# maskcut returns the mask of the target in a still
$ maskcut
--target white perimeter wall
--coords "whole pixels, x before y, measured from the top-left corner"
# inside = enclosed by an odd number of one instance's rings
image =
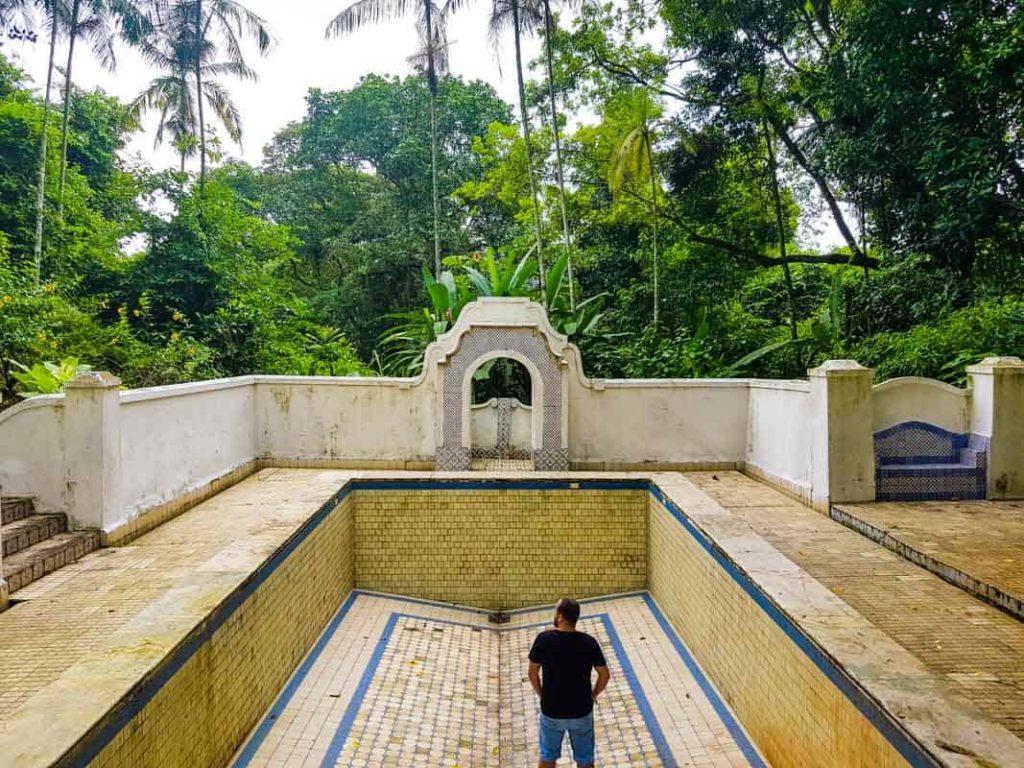
[[[939,381],[917,377],[902,377],[889,380],[873,387],[873,405],[874,409],[873,428],[874,432],[908,421],[921,421],[961,434],[971,431],[970,418],[970,392]]]
[[[202,486],[253,459],[255,455],[255,425],[254,420],[255,384],[251,376],[235,379],[194,383],[121,392],[119,413],[121,438],[121,492],[123,515],[122,520],[104,521],[104,528],[109,530],[140,512],[171,500],[188,491]]]
[[[113,463],[121,465],[114,509],[103,513],[102,527],[110,531],[136,514],[198,488],[254,459],[401,462],[430,462],[434,459],[436,394],[432,380],[253,376],[118,393],[115,422],[120,434]],[[595,380],[588,383],[573,377],[568,384],[569,460],[582,466],[744,464],[798,492],[808,491],[812,481],[812,405],[808,381],[720,380]],[[0,414],[0,487],[6,495],[36,495],[40,510],[67,510],[74,505],[68,491],[71,457],[66,456],[67,434],[64,396],[35,398]],[[897,379],[874,387],[873,432],[904,420],[922,420],[960,433],[971,431],[970,392],[929,380]],[[528,408],[513,411],[513,445],[529,446]],[[474,433],[491,438],[494,409],[473,409]]]
[[[754,469],[774,479],[780,480],[796,489],[809,492],[811,487],[811,429],[812,413],[809,381],[770,381],[750,381],[746,444],[746,462]]]
[[[569,425],[569,457],[571,462],[620,464],[665,463],[691,464],[712,463],[739,463],[744,461],[747,412],[747,380],[596,380],[593,389],[570,382]]]
[[[63,433],[63,395],[37,396],[0,413],[0,494],[12,496],[36,496],[38,511],[56,511],[65,507],[65,463]]]
[[[255,422],[257,426],[256,455],[262,458],[342,460],[432,461],[434,457],[433,388],[428,381],[416,387],[413,379],[393,378],[331,378],[259,376],[257,382]]]

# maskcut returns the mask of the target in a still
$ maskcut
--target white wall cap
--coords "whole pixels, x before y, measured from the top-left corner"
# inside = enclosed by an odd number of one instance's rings
[[[65,400],[64,393],[59,394],[37,395],[26,399],[0,412],[0,423],[3,423],[16,415],[27,410],[44,407],[57,408],[63,408]]]
[[[874,385],[873,389],[876,393],[884,391],[916,387],[928,387],[966,398],[970,396],[970,390],[958,388],[954,385],[934,379],[923,377],[907,376],[909,377],[896,377]]]
[[[113,389],[121,386],[122,382],[119,378],[108,372],[102,371],[89,371],[91,372],[81,373],[64,383],[64,389]]]
[[[873,375],[874,371],[861,365],[857,361],[848,359],[839,359],[837,360],[827,360],[819,366],[808,370],[808,376],[813,377],[846,376],[852,376]]]
[[[983,359],[980,363],[967,367],[966,371],[971,374],[975,374],[990,375],[997,370],[1003,373],[1024,373],[1024,362],[1020,357],[1012,356],[1004,356],[1002,357],[990,357]]]

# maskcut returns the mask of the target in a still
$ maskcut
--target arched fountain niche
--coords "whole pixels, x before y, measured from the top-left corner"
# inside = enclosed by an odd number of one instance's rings
[[[542,307],[525,299],[491,299],[480,299],[465,307],[455,327],[431,346],[427,353],[425,368],[436,370],[437,403],[436,418],[436,468],[441,471],[470,470],[474,457],[490,456],[498,448],[497,421],[493,448],[479,441],[474,447],[473,408],[474,375],[494,360],[510,360],[522,366],[529,376],[529,442],[521,444],[520,455],[531,460],[535,470],[568,470],[568,370],[571,362],[578,359],[566,338],[553,330]],[[521,422],[525,414],[509,414],[509,429],[515,428],[514,422]]]
[[[531,372],[526,361],[511,357],[492,357],[480,363],[470,374],[471,401],[470,419],[471,459],[475,463],[479,460],[508,460],[519,461],[533,459],[533,408],[535,376]]]

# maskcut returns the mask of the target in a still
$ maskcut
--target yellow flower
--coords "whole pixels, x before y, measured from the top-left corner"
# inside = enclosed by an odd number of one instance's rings
[[[46,333],[42,331],[37,334],[37,339],[40,341],[45,341],[46,339]]]
[[[9,303],[12,303],[13,301],[12,297],[9,295],[5,295],[0,302],[0,304],[4,304],[5,305]]]
[[[176,310],[172,315],[172,319],[177,322],[183,321],[184,316],[181,312]]]
[[[57,287],[55,283],[48,283],[43,286],[43,293],[53,293]]]
[[[136,317],[137,318],[141,316],[141,311],[138,309],[134,309],[132,313],[134,317]]]
[[[172,332],[171,336],[170,337],[172,342],[176,342],[180,340],[180,333],[176,332]]]
[[[50,345],[52,349],[56,349],[57,347],[57,343],[56,341],[52,341]]]

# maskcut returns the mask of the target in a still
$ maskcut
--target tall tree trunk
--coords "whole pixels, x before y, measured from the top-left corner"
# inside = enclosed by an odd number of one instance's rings
[[[63,221],[64,198],[66,182],[69,123],[71,111],[72,73],[74,52],[78,31],[78,22],[81,0],[74,0],[69,30],[69,46],[65,74],[65,84],[63,98],[63,109],[61,163],[61,171],[58,202],[58,218]]]
[[[787,257],[787,239],[784,223],[784,217],[778,180],[778,163],[767,120],[763,126],[765,135],[769,173],[769,180],[775,211],[780,257],[783,261],[782,266],[790,312],[790,335],[794,341],[798,339],[797,312],[795,293],[790,267],[785,261]]]
[[[519,0],[512,0],[512,5],[514,28],[514,36],[519,102],[526,153],[531,199],[534,221],[538,263],[538,268],[542,300],[546,306],[545,275],[545,268],[541,229],[541,220],[530,138],[530,131],[526,100],[521,47],[521,29]]]
[[[201,69],[203,28],[202,19],[202,0],[196,0],[196,9],[195,30],[196,34],[195,47],[195,58],[194,67],[197,86],[196,95],[198,111],[200,138],[200,192],[204,192],[206,173],[206,144],[204,106]]]
[[[45,204],[46,165],[47,157],[47,134],[53,71],[54,65],[58,20],[55,5],[50,5],[51,19],[51,31],[46,85],[45,89],[37,182],[36,219],[34,250],[34,258],[37,286],[41,281]]]
[[[657,178],[653,158],[650,133],[645,125],[644,132],[644,141],[649,167],[651,191],[652,213],[653,274],[653,325],[656,332],[659,322],[659,307],[660,303],[659,282],[659,256],[658,247],[659,225],[659,212],[657,198]]]
[[[560,139],[553,73],[553,43],[554,25],[550,5],[550,0],[544,0],[546,58],[549,90],[549,99],[556,154],[556,165],[560,204],[563,227],[564,243],[567,253],[567,264],[570,305],[570,311],[575,311],[574,276],[573,277],[572,249],[565,194],[563,165],[561,153]]]
[[[849,227],[843,214],[836,197],[823,173],[813,166],[806,155],[781,123],[773,118],[769,117],[770,124],[779,138],[797,163],[813,179],[826,203],[837,227],[853,254],[852,263],[859,265],[867,263],[867,258]]]
[[[424,5],[427,30],[427,64],[428,86],[430,101],[431,168],[432,186],[433,228],[433,239],[435,270],[435,278],[439,278],[441,273],[441,254],[439,224],[439,203],[437,169],[437,114],[436,103],[438,90],[434,56],[434,32],[432,22],[432,0],[425,0]]]

